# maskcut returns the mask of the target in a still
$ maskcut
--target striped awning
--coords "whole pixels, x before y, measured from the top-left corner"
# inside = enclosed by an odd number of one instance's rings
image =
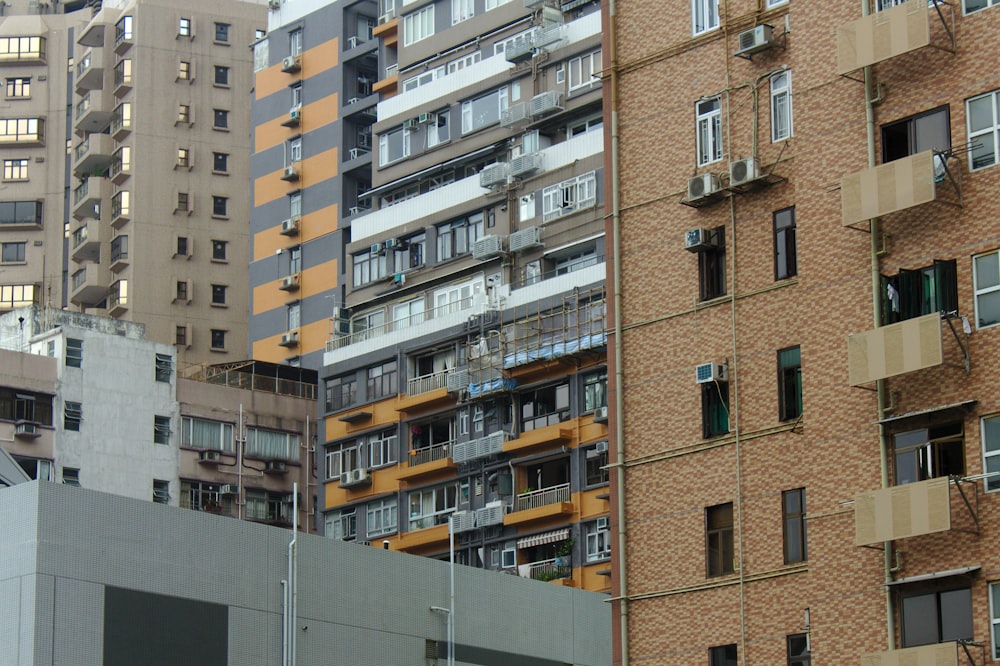
[[[517,549],[524,549],[546,544],[562,541],[569,537],[570,528],[566,528],[549,532],[543,533],[520,539],[517,542]]]

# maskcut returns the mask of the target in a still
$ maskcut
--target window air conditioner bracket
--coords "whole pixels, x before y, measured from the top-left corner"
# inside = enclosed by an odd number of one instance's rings
[[[961,647],[970,663],[978,666],[980,664],[984,665],[988,662],[986,661],[985,644],[982,642],[966,639],[961,639],[957,641],[957,646]],[[978,648],[979,654],[979,659],[974,658],[970,651],[969,647]]]
[[[967,375],[971,372],[971,366],[968,342],[968,326],[968,321],[965,316],[961,316],[956,312],[943,313],[943,317],[946,321],[962,352],[964,361],[964,368]],[[963,324],[964,342],[955,328],[954,319],[961,319]]]
[[[975,530],[964,530],[957,528],[952,528],[958,531],[962,531],[980,536],[980,524],[978,516],[979,501],[978,484],[976,481],[967,481],[960,477],[952,477],[950,480],[952,485],[954,485],[958,491],[976,526]],[[972,502],[963,488],[963,483],[967,483],[972,484],[973,491]]]
[[[787,40],[788,30],[786,29],[779,34],[774,36],[774,41],[771,48],[777,47],[787,51]],[[752,62],[753,53],[734,53],[735,56]]]

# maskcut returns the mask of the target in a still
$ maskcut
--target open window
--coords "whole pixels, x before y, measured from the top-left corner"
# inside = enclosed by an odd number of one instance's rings
[[[881,276],[883,297],[882,322],[885,325],[937,312],[946,313],[958,311],[958,294],[956,260],[935,260],[932,265],[914,269],[901,269],[897,275]]]

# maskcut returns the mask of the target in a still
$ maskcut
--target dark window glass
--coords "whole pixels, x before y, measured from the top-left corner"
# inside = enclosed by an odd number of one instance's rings
[[[357,402],[357,397],[356,390],[357,384],[355,375],[354,374],[329,379],[326,383],[326,411],[336,411],[347,407]]]
[[[782,492],[782,499],[784,559],[786,564],[801,562],[807,560],[806,539],[805,504],[805,488],[800,488]]]
[[[713,647],[709,649],[710,666],[737,666],[737,647],[735,643],[728,645]]]
[[[961,422],[897,433],[893,436],[893,449],[896,486],[928,479],[947,476],[961,476],[965,474],[963,426]]]
[[[801,359],[800,348],[796,346],[778,351],[779,420],[785,421],[798,418],[802,412],[802,398]]]
[[[734,536],[733,503],[726,503],[705,509],[706,533],[706,575],[711,577],[734,573]]]
[[[83,341],[79,339],[67,338],[66,343],[65,366],[80,368],[82,366],[83,348]]]
[[[897,275],[881,276],[883,300],[882,309],[882,321],[883,325],[938,312],[946,313],[958,310],[957,260],[935,260],[932,265],[916,269],[901,269]]]
[[[214,128],[228,128],[228,118],[229,110],[215,109],[214,112]]]
[[[775,278],[779,280],[789,278],[797,275],[796,231],[795,207],[790,207],[773,213],[774,241]]]
[[[708,438],[729,434],[729,399],[728,382],[712,381],[701,386],[702,392],[703,437]]]
[[[229,156],[227,153],[215,152],[213,154],[213,171],[224,173],[228,173],[228,160]]]
[[[945,151],[951,148],[949,117],[949,108],[945,106],[882,126],[881,131],[884,163],[929,150]]]
[[[224,350],[225,346],[226,331],[218,329],[211,329],[211,349]]]
[[[726,259],[725,246],[725,227],[718,227],[712,231],[715,238],[715,245],[698,253],[698,262],[700,291],[699,296],[702,301],[709,300],[726,295],[726,280],[725,263]]]
[[[971,589],[966,587],[952,590],[939,590],[902,596],[902,636],[903,648],[973,638],[972,598]]]
[[[810,666],[811,662],[809,638],[808,634],[803,633],[790,635],[786,636],[787,654],[787,666]]]

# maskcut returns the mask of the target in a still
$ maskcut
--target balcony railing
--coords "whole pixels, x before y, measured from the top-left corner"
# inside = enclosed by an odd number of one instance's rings
[[[555,558],[553,559],[539,561],[531,563],[526,567],[527,575],[523,576],[534,580],[547,581],[556,580],[562,578],[569,578],[572,574],[572,566],[567,562],[569,558]]]
[[[570,483],[563,484],[520,494],[517,498],[517,511],[527,510],[558,503],[571,501]]]
[[[474,299],[470,297],[406,317],[390,321],[380,325],[358,331],[333,339],[327,343],[327,351],[338,349],[360,342],[382,336],[392,332],[406,329],[429,320],[471,309],[474,303]],[[444,386],[444,378],[440,386]]]
[[[448,457],[450,452],[453,441],[421,448],[410,451],[409,456],[409,466],[414,466],[440,460]]]
[[[453,450],[452,457],[455,462],[464,462],[492,455],[501,453],[503,449],[503,443],[510,439],[510,435],[503,431],[498,431],[487,436],[466,442],[455,444]]]
[[[446,386],[446,378],[448,371],[444,370],[408,380],[407,387],[407,395],[412,396],[418,395],[439,389]]]

